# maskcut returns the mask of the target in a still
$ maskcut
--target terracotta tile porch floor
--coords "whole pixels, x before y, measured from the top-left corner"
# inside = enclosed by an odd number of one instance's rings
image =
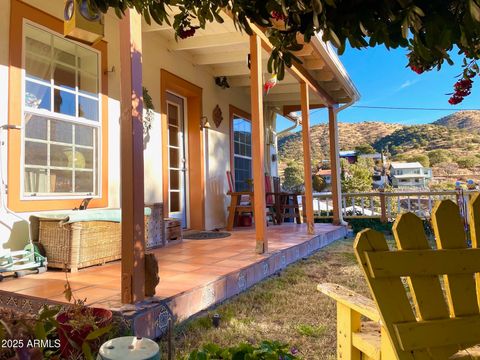
[[[288,265],[346,235],[346,228],[327,224],[315,224],[315,235],[306,235],[306,224],[299,225],[286,223],[281,225],[268,227],[269,253],[262,255],[255,254],[255,233],[253,228],[235,229],[230,237],[210,240],[185,240],[180,244],[153,250],[159,262],[160,282],[156,289],[156,297],[165,302],[179,321],[213,305],[235,295]],[[65,274],[60,271],[49,270],[45,273],[28,276],[16,279],[6,279],[0,283],[0,305],[23,307],[27,310],[35,310],[40,303],[65,302],[63,292],[65,281]],[[87,298],[88,304],[120,311],[120,260],[100,266],[93,266],[68,275],[72,287],[77,298]]]

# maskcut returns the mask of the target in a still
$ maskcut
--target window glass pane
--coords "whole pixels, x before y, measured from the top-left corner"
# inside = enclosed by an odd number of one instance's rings
[[[72,124],[66,123],[68,122],[54,120],[50,120],[50,140],[54,142],[59,142],[72,144]]]
[[[168,111],[168,120],[169,124],[178,126],[178,107],[174,105],[169,103],[167,111]]]
[[[180,175],[178,170],[170,170],[170,189],[177,190],[181,189],[180,188],[179,184],[180,184]]]
[[[26,81],[25,90],[25,106],[36,109],[40,108],[41,109],[51,110],[51,87],[42,85],[28,81]]]
[[[99,120],[98,100],[95,100],[79,96],[79,117],[83,117],[90,120],[97,121]]]
[[[180,193],[178,192],[170,192],[170,211],[172,212],[176,212],[180,211]]]
[[[175,127],[169,126],[169,145],[172,146],[179,146],[179,132],[177,127]]]
[[[85,126],[79,125],[75,125],[75,144],[79,145],[88,146],[93,146],[94,131],[95,131],[93,128]]]
[[[55,145],[52,144],[50,147],[50,165],[56,167],[64,167],[73,168],[73,151],[71,146]]]
[[[56,89],[54,91],[54,112],[65,114],[65,115],[76,116],[75,99],[75,95],[71,93],[64,91]]]
[[[72,179],[73,172],[68,170],[54,170],[52,169],[50,173],[50,191],[58,193],[68,193],[72,192],[73,188],[73,184]]]
[[[68,88],[68,89],[75,90],[76,85],[75,76],[75,69],[70,67],[59,64],[55,64],[53,73],[53,77],[55,85]]]
[[[97,97],[98,93],[98,78],[95,76],[93,76],[82,71],[79,71],[78,76],[78,86],[80,91],[88,95]]]
[[[25,61],[25,67],[26,73],[29,78],[33,78],[39,80],[43,80],[50,83],[51,75],[51,70],[50,59],[40,58],[32,54],[27,53]]]
[[[77,148],[76,147],[74,161],[76,170],[77,169],[93,169],[93,149]]]
[[[179,160],[179,150],[175,148],[171,148],[169,149],[170,157],[170,167],[173,168],[179,168],[180,161]]]
[[[47,192],[48,180],[48,173],[47,169],[30,168],[26,168],[24,177],[25,191],[28,193],[39,193],[37,192],[43,193]]]
[[[76,171],[75,176],[75,191],[78,192],[94,192],[93,172],[80,171]]]
[[[27,24],[25,27],[25,47],[27,52],[32,53],[36,55],[48,58],[52,57],[51,56],[51,45],[52,35],[47,32]]]
[[[47,144],[34,142],[30,141],[25,141],[25,165],[47,165]]]
[[[25,133],[26,138],[34,139],[47,140],[47,119],[41,117],[28,115],[26,118]]]
[[[77,45],[72,42],[56,36],[54,36],[54,58],[55,60],[72,66],[76,66],[75,56],[76,50]]]
[[[77,49],[78,61],[78,65],[82,73],[87,73],[96,77],[98,77],[98,54],[93,51],[87,49],[83,47],[78,46]]]

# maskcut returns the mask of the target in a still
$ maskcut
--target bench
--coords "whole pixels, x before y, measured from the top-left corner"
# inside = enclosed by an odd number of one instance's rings
[[[480,347],[474,346],[480,343],[480,312],[479,308],[480,286],[480,195],[476,194],[469,202],[469,215],[471,247],[467,245],[464,223],[457,205],[449,200],[438,202],[433,209],[432,218],[436,244],[435,248],[431,247],[424,232],[422,220],[412,213],[401,214],[394,223],[393,231],[397,250],[390,249],[383,234],[370,229],[364,230],[357,235],[354,245],[355,254],[370,288],[373,301],[336,284],[320,284],[317,289],[337,301],[337,358],[346,360],[373,359],[399,360],[428,359],[436,360],[449,359],[480,359]]]

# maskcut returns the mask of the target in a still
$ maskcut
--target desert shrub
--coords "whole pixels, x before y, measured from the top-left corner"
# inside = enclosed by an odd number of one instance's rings
[[[448,151],[440,149],[436,150],[433,150],[429,152],[428,151],[428,156],[430,164],[431,165],[433,166],[443,162],[448,162],[452,159],[451,158]]]
[[[456,162],[460,168],[472,168],[476,166],[479,163],[479,159],[477,157],[473,156],[465,156],[457,159]]]

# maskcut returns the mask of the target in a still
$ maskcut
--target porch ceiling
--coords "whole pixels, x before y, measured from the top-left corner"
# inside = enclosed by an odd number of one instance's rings
[[[174,31],[167,25],[161,26],[157,24],[148,25],[144,21],[142,29],[144,33],[148,33],[160,38],[169,50],[187,58],[192,64],[203,68],[214,77],[221,76],[226,76],[230,87],[243,88],[247,94],[250,90],[250,71],[247,65],[247,61],[249,50],[249,38],[247,34],[237,31],[231,18],[224,14],[224,24],[212,23],[204,30],[199,29],[193,38],[175,40]],[[320,88],[337,104],[346,103],[356,99],[358,94],[343,68],[339,69],[336,63],[328,53],[325,57],[325,46],[318,41],[305,45],[301,51],[295,53],[302,61],[301,65],[317,83]],[[297,79],[289,72],[285,72],[285,78],[274,87],[268,95],[264,97],[264,103],[277,107],[300,104],[300,87]],[[266,69],[269,53],[263,49],[262,55],[264,62],[264,79],[268,80],[271,76]],[[311,104],[322,104],[322,100],[311,90]]]

